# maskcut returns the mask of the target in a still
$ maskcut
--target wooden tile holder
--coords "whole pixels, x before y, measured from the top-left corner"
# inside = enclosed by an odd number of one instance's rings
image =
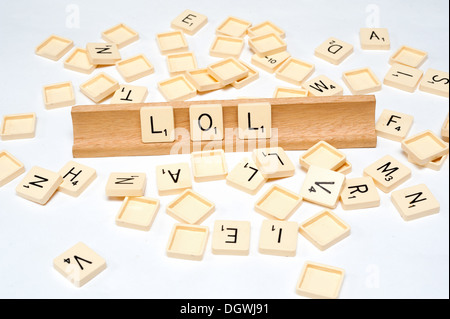
[[[278,139],[278,146],[286,150],[306,150],[323,139],[337,148],[369,148],[376,147],[377,139],[375,128],[375,114],[376,100],[374,95],[357,96],[272,98],[202,101],[187,101],[99,105],[74,106],[71,113],[72,117],[74,142],[73,149],[73,158],[128,156],[169,155],[176,142],[179,150],[186,150],[188,145],[191,153],[194,149],[198,151],[205,149],[223,149],[228,152],[251,151],[260,145],[253,140],[239,140],[236,129],[238,125],[238,115],[237,104],[242,103],[269,102],[272,106],[272,129],[277,128],[279,134],[274,134],[271,139],[258,141],[267,146]],[[140,108],[144,106],[173,106],[176,129],[182,128],[189,133],[189,108],[190,104],[222,104],[225,135],[222,141],[208,141],[193,143],[189,137],[178,136],[178,140],[171,143],[141,143]]]

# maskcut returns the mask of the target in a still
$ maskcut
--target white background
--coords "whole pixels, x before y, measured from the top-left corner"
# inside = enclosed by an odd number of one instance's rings
[[[203,261],[198,262],[167,258],[165,251],[170,232],[176,221],[165,213],[165,207],[174,197],[158,197],[155,181],[155,166],[164,163],[189,162],[189,155],[79,159],[75,160],[97,169],[98,179],[77,199],[58,192],[44,207],[15,195],[15,188],[24,175],[0,189],[0,298],[302,298],[295,294],[295,286],[304,262],[308,260],[343,268],[346,273],[339,298],[449,298],[449,167],[447,161],[441,171],[420,168],[408,162],[398,143],[380,137],[376,148],[343,150],[354,167],[349,178],[362,176],[363,169],[382,156],[390,154],[412,169],[412,177],[401,188],[426,183],[441,204],[441,213],[406,223],[391,203],[389,194],[380,193],[381,206],[368,210],[344,211],[340,205],[333,211],[351,226],[351,235],[326,251],[320,251],[299,234],[296,258],[261,255],[258,251],[259,229],[264,218],[253,210],[253,206],[258,197],[275,182],[268,183],[255,197],[227,186],[223,181],[193,184],[193,189],[215,203],[217,211],[202,224],[212,228],[216,219],[251,221],[251,244],[249,257],[219,256],[211,254],[211,235]],[[351,94],[341,79],[342,72],[369,66],[382,81],[389,68],[388,59],[399,46],[408,45],[427,51],[430,56],[421,69],[433,68],[448,71],[449,24],[448,1],[235,1],[106,1],[2,1],[0,5],[0,48],[1,78],[0,115],[33,112],[37,114],[36,138],[26,140],[0,141],[0,150],[7,150],[23,162],[27,170],[36,165],[58,172],[72,157],[72,126],[69,108],[45,110],[42,99],[41,86],[71,80],[75,86],[77,105],[92,104],[79,90],[79,85],[91,76],[63,69],[63,59],[55,63],[34,54],[34,48],[52,33],[75,40],[76,47],[101,40],[101,32],[119,23],[127,24],[139,32],[141,40],[121,50],[122,58],[144,53],[155,66],[155,74],[131,83],[149,88],[147,102],[164,101],[155,84],[169,77],[165,59],[160,53],[155,41],[155,34],[170,30],[171,20],[187,8],[206,15],[210,21],[198,34],[188,37],[189,48],[195,52],[200,68],[217,60],[207,54],[216,28],[227,16],[233,15],[257,24],[269,19],[286,31],[288,50],[293,56],[316,64],[315,76],[324,74],[343,86],[346,94]],[[122,201],[106,198],[104,189],[109,173],[120,171],[147,172],[146,196],[160,198],[161,206],[150,232],[143,232],[115,226],[114,220]],[[416,117],[410,135],[429,129],[439,134],[448,110],[448,99],[418,91],[412,94],[384,86],[377,94],[377,118],[385,108],[410,114]],[[52,260],[79,241],[83,241],[107,261],[107,269],[83,287],[76,288],[52,268]],[[261,70],[259,80],[244,88],[222,90],[199,96],[195,99],[231,99],[242,96],[271,97],[276,86],[292,86]],[[354,45],[355,52],[338,67],[314,57],[314,49],[331,35]],[[359,44],[359,28],[369,26],[388,27],[391,39],[391,51],[362,51]],[[299,191],[305,175],[297,162],[303,151],[288,152],[297,169],[295,177],[275,181],[294,191]],[[322,207],[305,202],[289,220],[300,222],[321,211]],[[247,154],[226,154],[229,170]],[[95,71],[103,71],[124,83],[114,66]],[[251,52],[246,45],[241,59],[250,63]]]

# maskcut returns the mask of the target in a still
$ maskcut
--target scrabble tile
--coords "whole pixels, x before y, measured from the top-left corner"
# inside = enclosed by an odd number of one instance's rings
[[[142,107],[140,110],[141,130],[142,140],[143,143],[168,142],[173,142],[175,139],[174,115],[172,106],[165,106],[155,107]]]
[[[309,94],[313,96],[330,96],[343,95],[343,88],[335,82],[330,79],[324,75],[319,76],[314,78],[302,84],[302,87],[308,90]]]
[[[329,248],[350,235],[351,227],[340,218],[336,214],[329,210],[323,210],[300,224],[299,227],[299,233],[301,234],[320,250],[323,251]]]
[[[253,37],[271,33],[274,33],[283,38],[286,36],[284,31],[276,25],[270,21],[265,21],[261,23],[260,23],[249,28],[248,29],[248,35],[249,37]]]
[[[296,88],[281,87],[277,87],[274,93],[273,98],[277,98],[296,97],[307,97],[308,95],[308,91],[304,89]]]
[[[106,195],[113,197],[137,197],[144,196],[146,185],[146,173],[111,173],[108,179],[106,186]]]
[[[407,180],[411,177],[411,170],[400,162],[391,156],[390,155],[386,155],[373,163],[364,169],[364,175],[372,177],[374,181],[376,186],[385,193],[389,193]]]
[[[354,70],[344,72],[342,78],[344,82],[352,93],[354,95],[362,95],[376,92],[381,90],[382,85],[375,74],[374,74],[370,68],[361,68]]]
[[[282,52],[267,56],[260,56],[257,54],[252,55],[251,59],[251,63],[259,68],[260,68],[269,73],[275,73],[285,60],[286,61],[291,55],[287,51],[283,51],[285,52]]]
[[[179,30],[167,32],[157,34],[156,37],[157,42],[160,52],[164,55],[183,52],[188,51],[189,49],[188,43],[185,36],[183,32]]]
[[[194,152],[191,153],[191,158],[193,175],[196,182],[202,182],[218,180],[225,179],[228,173],[227,165],[224,152],[221,148],[217,150]]]
[[[69,52],[74,45],[73,41],[69,39],[55,35],[52,35],[36,47],[35,52],[38,55],[42,57],[57,61],[62,58],[65,54]]]
[[[68,81],[70,82],[65,82],[48,85],[43,87],[43,98],[46,109],[52,109],[62,107],[75,105],[75,96],[73,87],[72,82]]]
[[[251,50],[255,53],[261,56],[273,55],[274,54],[286,51],[287,47],[286,43],[280,36],[275,33],[270,33],[256,36],[249,38],[248,43]]]
[[[408,155],[408,161],[419,166],[435,170],[435,171],[439,171],[442,167],[446,161],[448,157],[448,153],[447,155],[442,156],[423,165],[421,165],[415,162],[415,160]]]
[[[366,176],[366,177],[353,178],[351,179],[346,179],[343,189],[340,196],[340,199],[343,209],[348,210],[362,209],[376,207],[380,206],[380,197],[374,182],[371,177]]]
[[[79,72],[86,74],[90,74],[95,70],[96,66],[92,64],[89,60],[88,53],[87,55],[87,50],[82,48],[75,48],[70,54],[68,58],[64,61],[64,68],[74,71]]]
[[[272,220],[264,220],[260,229],[259,248],[259,253],[263,254],[279,256],[292,257],[296,255],[298,236],[298,226],[297,222]]]
[[[444,141],[448,143],[449,141],[449,113],[448,113],[446,118],[441,128],[441,137]]]
[[[197,61],[195,56],[193,52],[182,52],[180,53],[176,53],[167,55],[167,59],[168,69],[171,76],[179,75],[187,71],[193,70],[197,69]]]
[[[126,82],[132,82],[149,75],[154,73],[154,67],[146,57],[142,54],[135,56],[131,58],[122,60],[116,63],[116,68],[119,73],[123,77]]]
[[[429,68],[425,73],[419,86],[419,90],[429,93],[437,95],[448,98],[449,96],[449,86],[450,80],[449,72],[445,72]]]
[[[4,151],[0,151],[0,188],[13,180],[25,172],[25,168],[23,163],[21,162],[15,157],[7,151],[3,150]]]
[[[178,75],[162,81],[158,82],[158,88],[164,98],[168,101],[182,101],[187,100],[196,96],[197,92],[196,88],[188,81],[184,75]]]
[[[81,92],[89,98],[96,103],[99,103],[106,99],[110,96],[114,94],[120,87],[119,83],[115,79],[108,75],[104,73],[99,73],[87,81],[80,85]]]
[[[414,117],[410,115],[390,110],[385,109],[381,114],[376,123],[375,129],[378,136],[395,141],[399,142],[405,138],[408,134],[412,126],[414,121]]]
[[[26,199],[39,204],[44,205],[47,203],[56,191],[63,181],[63,179],[59,174],[37,166],[34,166],[26,175],[21,182],[17,185],[16,190],[16,194]]]
[[[113,65],[117,62],[121,60],[121,55],[119,49],[117,45],[113,43],[87,43],[86,48],[87,53],[89,61],[92,65]]]
[[[300,165],[305,168],[308,169],[311,165],[321,167],[326,169],[333,170],[337,169],[344,165],[346,161],[346,155],[328,143],[324,141],[319,141],[300,156]]]
[[[149,231],[159,209],[160,204],[159,200],[145,197],[125,197],[121,207],[115,219],[116,225],[133,229],[145,231]]]
[[[441,139],[435,134],[431,130],[427,130],[420,133],[414,135],[405,139],[401,141],[402,148],[417,164],[423,165],[444,155],[448,154],[449,150],[449,145]]]
[[[272,121],[271,108],[271,104],[267,102],[262,102],[258,103],[238,103],[238,121],[239,135],[238,133],[240,139],[267,139],[271,137],[271,129]]]
[[[413,93],[416,89],[423,75],[423,71],[404,65],[398,64],[394,64],[389,70],[385,76],[383,84],[389,86],[408,92]]]
[[[63,176],[63,181],[58,190],[63,193],[76,197],[80,196],[87,188],[97,177],[96,170],[90,167],[81,164],[74,161],[70,161],[59,171],[59,175]]]
[[[310,166],[301,188],[300,193],[304,200],[313,203],[329,208],[334,209],[337,205],[345,180],[345,175],[334,171],[314,166]]]
[[[440,209],[440,204],[425,184],[421,184],[392,192],[391,196],[391,200],[403,219],[406,221],[410,221],[430,215],[439,213]]]
[[[223,124],[223,112],[221,104],[200,104],[196,105],[194,104],[189,107],[190,127],[190,133],[192,141],[200,141],[223,140],[224,135],[223,132],[224,129]]]
[[[448,157],[448,153],[447,155],[442,156],[426,164],[425,165],[426,168],[429,168],[438,171],[440,170],[446,161]]]
[[[190,189],[187,189],[170,203],[166,206],[166,211],[168,215],[183,223],[188,224],[194,224],[199,225],[211,215],[215,210],[215,205],[210,201],[204,197]]]
[[[85,244],[80,242],[75,245],[54,259],[53,264],[54,268],[77,287],[81,287],[101,273],[107,266],[105,260]]]
[[[302,198],[300,195],[293,192],[279,185],[275,184],[270,187],[257,201],[254,207],[257,212],[261,214],[265,217],[269,219],[284,220],[288,220],[298,209],[302,203]]]
[[[249,72],[247,68],[240,63],[237,59],[230,57],[217,62],[211,64],[207,66],[207,70],[211,75],[222,83],[222,86],[225,86],[234,82],[242,79],[248,76]]]
[[[289,177],[293,176],[295,173],[295,166],[285,152],[282,147],[276,147],[272,148],[267,148],[255,149],[252,154],[255,163],[259,169],[264,178],[269,179]]]
[[[110,101],[110,104],[117,104],[138,103],[144,103],[148,95],[148,89],[143,86],[121,85],[117,91],[116,91]]]
[[[351,171],[352,173],[352,164],[348,161],[346,161],[342,166],[334,170],[335,171],[337,172],[345,175],[350,173]]]
[[[389,62],[391,64],[395,64],[397,63],[409,66],[414,68],[418,68],[424,63],[428,56],[427,52],[422,51],[408,46],[402,46],[390,57]]]
[[[209,234],[209,228],[205,226],[201,226],[185,224],[180,223],[173,226],[166,249],[166,253],[168,257],[182,259],[198,261],[202,260],[205,252]]]
[[[248,21],[236,17],[230,16],[229,15],[216,29],[216,34],[221,35],[225,35],[227,36],[243,38],[247,33],[248,28],[251,27],[252,23]]]
[[[206,16],[191,10],[185,10],[171,22],[171,27],[174,29],[180,30],[187,34],[191,36],[195,34],[203,27],[207,24],[208,20]]]
[[[36,124],[36,113],[22,113],[18,114],[5,115],[3,118],[1,127],[0,136],[3,141],[19,139],[26,139],[35,137]]]
[[[209,54],[214,57],[225,58],[230,57],[239,58],[243,50],[245,44],[243,39],[239,37],[233,37],[222,35],[217,35],[214,40],[209,50]]]
[[[109,29],[102,32],[101,36],[104,41],[113,43],[117,44],[118,48],[121,49],[130,44],[137,41],[139,38],[139,34],[134,30],[128,26],[122,23],[121,23]]]
[[[250,194],[255,195],[261,188],[265,184],[266,180],[261,173],[254,162],[249,158],[244,158],[229,172],[226,178],[226,183],[231,186],[237,189],[241,190]]]
[[[296,58],[290,57],[279,67],[275,74],[276,78],[287,82],[299,86],[314,73],[315,69],[314,65]]]
[[[352,54],[354,50],[353,45],[332,37],[328,39],[315,49],[314,54],[315,56],[324,60],[332,64],[337,65],[341,64],[344,60]]]
[[[245,256],[249,255],[250,241],[250,222],[246,221],[218,220],[216,220],[214,224],[214,228],[212,240],[212,253],[216,255],[232,255]]]
[[[248,74],[246,77],[236,81],[230,84],[234,87],[234,88],[239,89],[251,83],[259,78],[259,72],[255,69],[249,65],[242,61],[238,61],[248,70]]]
[[[388,29],[384,28],[360,28],[360,38],[361,48],[364,50],[390,50],[390,39]]]
[[[205,67],[200,69],[186,71],[185,74],[186,78],[194,85],[198,92],[205,92],[220,89],[223,87],[222,83],[211,75]]]
[[[334,267],[313,262],[307,261],[304,265],[299,279],[296,286],[296,293],[301,296],[316,299],[337,299],[339,296],[345,274],[344,270],[340,268]]]
[[[158,193],[160,196],[173,195],[179,194],[183,192],[188,189],[192,188],[192,183],[191,170],[188,163],[176,163],[174,164],[168,164],[160,165],[156,167],[156,178]]]

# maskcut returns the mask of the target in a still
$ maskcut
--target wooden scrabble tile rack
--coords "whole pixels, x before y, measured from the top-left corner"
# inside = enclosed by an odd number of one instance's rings
[[[127,156],[139,156],[175,154],[174,149],[192,152],[207,149],[223,149],[227,152],[250,151],[257,147],[265,147],[274,143],[285,150],[306,150],[323,139],[337,148],[376,148],[377,140],[375,128],[375,114],[376,100],[374,95],[357,96],[308,97],[247,99],[200,101],[185,101],[123,104],[74,106],[71,111],[74,137],[73,154],[75,158]],[[223,107],[224,141],[205,141],[193,143],[189,136],[179,135],[180,129],[189,132],[189,107],[196,104],[221,104]],[[237,135],[238,121],[237,105],[241,103],[257,103],[260,102],[270,102],[272,107],[272,130],[277,129],[277,133],[272,135],[271,139],[253,140],[240,140]],[[141,138],[140,117],[140,107],[167,106],[172,106],[174,110],[174,118],[177,138],[174,142],[164,143],[143,143]]]

